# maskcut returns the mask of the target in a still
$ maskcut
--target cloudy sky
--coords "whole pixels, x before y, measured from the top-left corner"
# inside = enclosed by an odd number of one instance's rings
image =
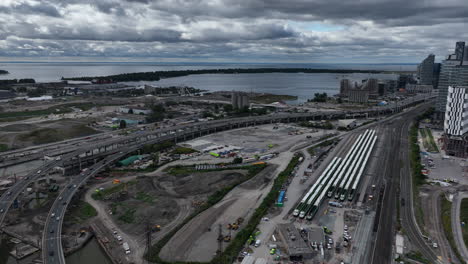
[[[0,0],[0,60],[88,60],[170,61],[237,62],[296,62],[300,63],[341,62],[361,62],[380,63],[417,62],[430,53],[435,53],[438,61],[452,50],[458,40],[468,40],[468,0]]]

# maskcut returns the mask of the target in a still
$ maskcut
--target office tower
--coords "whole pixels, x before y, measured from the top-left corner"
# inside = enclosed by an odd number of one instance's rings
[[[435,55],[431,54],[418,65],[418,74],[419,84],[426,85],[431,85],[433,84],[434,72],[434,67]]]
[[[461,41],[456,43],[455,52],[455,59],[461,61],[463,59],[463,55],[465,47],[465,42],[461,42]]]
[[[468,86],[468,59],[465,64],[463,61],[463,50],[465,49],[464,42],[457,42],[456,49],[456,53],[458,49],[458,53],[448,55],[446,60],[442,61],[438,85],[438,96],[436,106],[437,116],[442,119],[446,115],[444,115],[446,107],[448,91],[448,86]],[[457,61],[457,57],[460,58]]]

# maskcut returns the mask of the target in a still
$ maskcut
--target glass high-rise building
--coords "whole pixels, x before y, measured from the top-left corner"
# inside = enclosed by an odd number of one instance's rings
[[[455,52],[455,59],[458,60],[462,60],[465,47],[465,42],[461,42],[461,41],[456,43]]]
[[[430,54],[427,58],[422,61],[418,66],[418,74],[419,84],[426,85],[431,85],[433,84],[434,76],[434,66],[435,56],[434,54]]]
[[[452,54],[448,56],[446,60],[442,61],[441,66],[438,85],[438,96],[436,106],[436,111],[439,112],[439,116],[443,117],[446,109],[448,90],[448,86],[468,86],[468,61],[463,62],[463,53],[465,45],[457,41],[456,50],[462,50],[461,54]],[[459,60],[457,60],[457,56],[461,56]]]

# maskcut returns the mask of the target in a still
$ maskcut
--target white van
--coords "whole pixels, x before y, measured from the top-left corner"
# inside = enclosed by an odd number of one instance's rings
[[[259,247],[261,243],[261,240],[256,240],[255,245],[255,247]]]

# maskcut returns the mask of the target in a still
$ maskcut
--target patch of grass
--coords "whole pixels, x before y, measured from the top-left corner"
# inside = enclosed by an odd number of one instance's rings
[[[209,169],[201,170],[196,170],[194,166],[187,166],[178,165],[170,167],[164,169],[164,171],[170,174],[175,176],[182,175],[188,175],[192,173],[208,172],[217,171],[232,170],[243,169],[250,170],[251,168],[255,168],[259,166],[260,165],[249,165],[234,167],[226,167]]]
[[[153,197],[150,195],[144,192],[140,191],[139,193],[138,191],[135,198],[138,200],[145,202],[149,204],[152,204],[154,201],[154,197]]]
[[[251,101],[259,103],[268,104],[275,102],[287,100],[285,101],[296,100],[297,100],[298,96],[284,95],[269,94],[265,94],[263,95],[254,96],[254,97],[250,99]]]
[[[176,147],[172,152],[172,154],[188,154],[198,152],[198,151],[191,148],[185,147]]]
[[[112,104],[105,104],[83,103],[68,103],[66,104],[62,104],[50,107],[45,109],[39,110],[24,111],[10,112],[4,112],[0,113],[0,122],[11,121],[17,121],[39,116],[46,116],[52,114],[63,114],[73,112],[72,107],[80,109],[84,111],[88,110],[95,106],[99,106],[114,105]]]
[[[407,252],[406,257],[426,264],[431,264],[431,262],[423,257],[421,253],[419,252],[412,251],[408,253]]]
[[[73,208],[69,213],[70,221],[80,224],[93,217],[98,215],[96,214],[98,214],[96,210],[93,206],[88,203],[83,201],[79,201]]]
[[[97,131],[89,127],[84,124],[79,124],[81,125],[76,125],[70,128],[69,130],[65,131],[61,129],[45,128],[37,129],[27,133],[19,135],[18,138],[21,141],[31,141],[35,144],[42,144],[54,142],[76,137],[86,136],[98,133]]]
[[[307,150],[311,156],[315,155],[315,150],[318,148],[328,146],[333,144],[338,141],[338,139],[335,139],[331,140],[327,140],[319,144],[315,145],[314,146],[307,149]]]
[[[456,245],[455,240],[453,236],[451,219],[452,217],[451,213],[452,203],[446,199],[445,195],[443,194],[442,193],[440,197],[441,201],[441,216],[443,228],[447,239],[456,256],[459,260],[463,261],[463,259],[460,254]],[[467,262],[463,262],[461,263],[465,263]]]
[[[8,150],[9,149],[8,145],[4,144],[0,144],[0,152],[3,152]]]
[[[420,228],[422,233],[427,234],[424,224],[424,213],[422,209],[419,194],[419,187],[426,183],[426,176],[422,174],[421,170],[423,169],[421,164],[420,149],[418,142],[418,131],[419,123],[421,120],[429,118],[434,113],[434,108],[430,108],[425,112],[415,118],[413,125],[410,127],[409,136],[409,155],[412,181],[413,205],[415,209],[415,216],[417,224]],[[426,131],[422,132],[422,133],[426,134]]]
[[[439,152],[434,140],[430,129],[426,128],[421,128],[423,129],[419,129],[423,143],[425,149],[429,152]]]
[[[434,151],[432,152],[439,152],[439,150],[436,144],[431,131],[429,128],[426,128],[426,133],[428,136],[429,145],[430,145],[432,150]]]
[[[132,180],[125,183],[123,182],[117,184],[109,188],[105,189],[101,191],[96,192],[92,194],[92,198],[96,200],[101,200],[105,198],[106,196],[119,192],[123,190],[125,186],[126,183],[127,185],[127,186],[136,184],[137,183],[136,180]]]
[[[120,216],[117,218],[121,221],[130,224],[134,222],[135,220],[135,215],[136,209],[132,208],[127,208],[125,212]]]
[[[97,212],[95,208],[87,202],[81,201],[79,207],[81,215],[81,218],[85,220],[86,219],[96,216],[97,216]]]
[[[463,198],[461,202],[460,215],[460,222],[464,222],[465,224],[466,225],[462,226],[463,240],[464,238],[465,245],[468,245],[468,200],[466,197],[464,200]]]

